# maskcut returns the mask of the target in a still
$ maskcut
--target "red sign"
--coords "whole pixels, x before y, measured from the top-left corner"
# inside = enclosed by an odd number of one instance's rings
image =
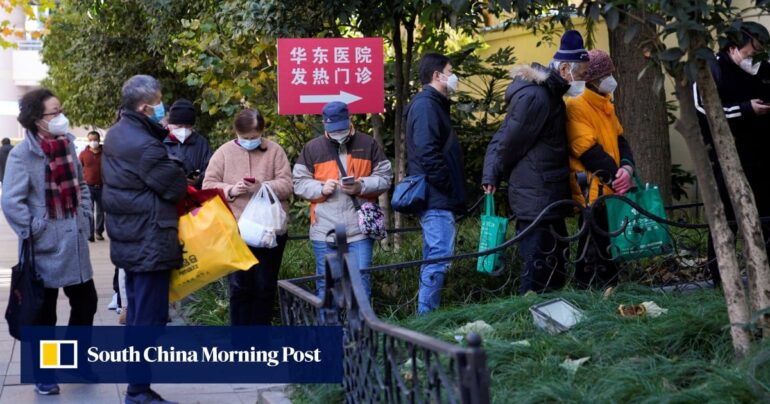
[[[284,38],[277,41],[278,61],[278,113],[284,115],[307,114],[321,114],[324,105],[333,101],[341,101],[347,103],[351,113],[379,113],[384,111],[384,51],[382,38]]]

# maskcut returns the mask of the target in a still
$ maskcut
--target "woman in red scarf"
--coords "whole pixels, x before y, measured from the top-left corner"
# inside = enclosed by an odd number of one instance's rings
[[[25,139],[13,149],[8,158],[2,192],[2,209],[7,221],[19,237],[19,241],[32,237],[34,248],[36,269],[46,288],[43,309],[36,324],[50,326],[56,325],[56,306],[59,288],[63,288],[71,307],[68,325],[92,326],[97,306],[97,296],[92,277],[93,273],[90,259],[87,239],[90,231],[90,196],[74,146],[75,137],[68,132],[68,121],[62,110],[60,100],[48,89],[36,89],[24,95],[19,104],[20,110],[18,120],[26,130]],[[41,394],[58,394],[59,386],[53,383],[36,383],[36,390]]]

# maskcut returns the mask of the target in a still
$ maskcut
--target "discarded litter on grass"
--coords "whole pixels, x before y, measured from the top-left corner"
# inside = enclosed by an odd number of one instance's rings
[[[539,328],[554,334],[566,331],[583,319],[583,312],[571,303],[561,298],[559,298],[542,303],[533,306],[529,309],[533,316],[535,325]]]
[[[571,375],[569,376],[574,376],[581,365],[590,359],[590,357],[584,357],[579,359],[573,360],[568,358],[563,361],[559,366],[567,371]]]
[[[494,328],[484,321],[482,320],[478,320],[476,321],[468,323],[454,331],[454,335],[467,335],[472,332],[475,332],[479,334],[484,337],[493,332]]]
[[[619,305],[617,312],[621,317],[638,317],[647,316],[651,318],[656,318],[663,314],[667,313],[668,310],[660,307],[653,301],[648,301],[635,305]]]
[[[531,345],[529,341],[527,340],[518,340],[520,341],[515,341],[511,343],[511,345],[521,347],[530,347]]]

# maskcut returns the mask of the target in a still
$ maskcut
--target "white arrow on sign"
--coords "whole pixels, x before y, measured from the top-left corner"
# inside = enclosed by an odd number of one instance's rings
[[[350,104],[362,99],[363,98],[355,95],[344,91],[340,91],[339,95],[330,94],[332,95],[300,95],[300,104],[321,103],[327,103],[335,101],[339,101],[348,104]]]

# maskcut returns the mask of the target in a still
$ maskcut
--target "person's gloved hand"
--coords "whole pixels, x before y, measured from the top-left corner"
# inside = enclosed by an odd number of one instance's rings
[[[628,192],[632,186],[632,174],[633,170],[631,166],[625,165],[617,170],[616,177],[612,182],[612,186],[615,193],[621,196]]]

